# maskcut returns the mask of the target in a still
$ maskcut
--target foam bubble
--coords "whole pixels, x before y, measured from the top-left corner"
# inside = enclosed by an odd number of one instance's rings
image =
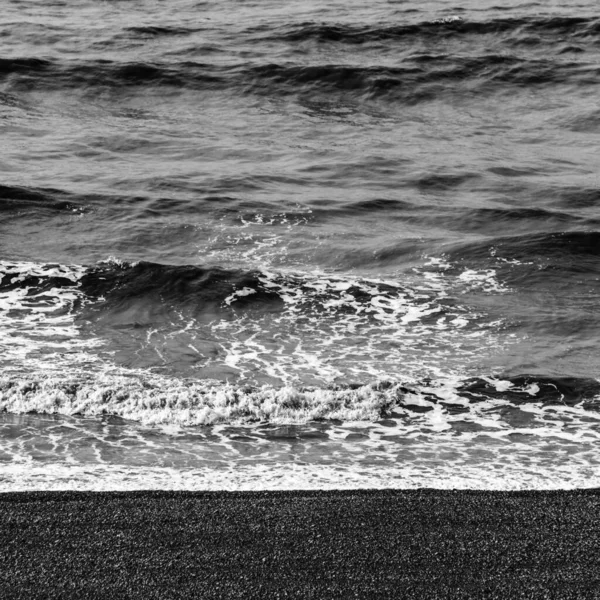
[[[227,354],[227,364],[236,370],[241,378],[252,379],[257,372],[272,373],[275,378],[285,382],[314,382],[323,385],[340,380],[389,378],[391,373],[405,380],[434,374],[440,362],[463,372],[471,362],[479,361],[486,350],[499,348],[502,344],[492,330],[487,330],[481,316],[471,312],[465,307],[444,302],[446,282],[423,289],[408,283],[326,274],[284,274],[265,271],[259,277],[260,283],[283,300],[285,307],[283,311],[219,322],[213,325]],[[233,307],[237,297],[234,293],[228,300]]]
[[[497,277],[497,273],[495,269],[476,270],[472,269],[466,269],[458,275],[458,281],[468,284],[470,290],[480,290],[489,293],[505,293],[509,291],[507,287],[498,281]]]
[[[392,383],[339,389],[250,388],[220,383],[171,381],[158,377],[136,378],[132,375],[73,382],[55,379],[0,381],[0,411],[22,412],[22,417],[0,412],[0,489],[328,489],[389,487],[394,488],[429,487],[465,489],[555,489],[597,486],[600,461],[600,415],[597,411],[597,398],[589,397],[583,402],[572,398],[567,406],[559,397],[551,404],[528,393],[535,387],[528,382],[510,385],[490,377],[489,390],[522,394],[513,402],[510,396],[472,398],[463,394],[457,381],[424,382],[411,388]],[[541,383],[537,387],[547,389],[551,386]]]
[[[416,277],[373,279],[344,275],[271,271],[266,269],[255,275],[258,287],[244,285],[230,293],[213,312],[197,310],[193,303],[161,306],[160,299],[133,300],[125,313],[117,303],[112,317],[110,302],[100,295],[92,299],[83,294],[79,283],[86,271],[85,267],[7,263],[0,265],[0,274],[11,283],[0,288],[0,319],[4,326],[0,344],[9,360],[8,367],[26,372],[37,369],[71,373],[78,363],[88,370],[103,371],[112,363],[128,368],[161,369],[165,374],[241,381],[257,385],[325,386],[350,381],[366,382],[381,379],[415,380],[439,374],[441,363],[447,372],[464,373],[487,354],[502,347],[497,324],[486,324],[485,317],[448,298],[448,290],[457,285],[483,286],[493,292],[493,274],[487,272],[481,281],[475,274],[450,275],[444,260],[432,260],[427,267],[439,270],[436,274],[425,270]],[[282,302],[265,306],[261,289]],[[127,278],[129,265],[110,261],[120,268],[120,277]],[[138,315],[145,322],[149,325],[136,327]]]
[[[180,490],[190,491],[301,490],[348,489],[412,489],[539,490],[579,489],[600,487],[600,477],[597,470],[586,464],[560,468],[547,466],[541,469],[533,459],[526,469],[508,465],[402,465],[383,469],[379,467],[366,467],[351,469],[328,465],[270,464],[255,465],[241,464],[231,468],[180,469],[165,467],[161,468],[106,465],[83,466],[59,464],[0,464],[0,492],[31,491],[37,490],[52,491],[64,490],[85,491]]]
[[[90,360],[93,349],[102,344],[101,339],[84,339],[74,321],[75,305],[86,301],[78,289],[78,281],[86,270],[83,266],[45,265],[28,262],[16,262],[0,261],[0,350],[2,354],[4,370],[28,368],[44,371],[55,370]],[[53,280],[57,281],[56,285],[51,284]]]

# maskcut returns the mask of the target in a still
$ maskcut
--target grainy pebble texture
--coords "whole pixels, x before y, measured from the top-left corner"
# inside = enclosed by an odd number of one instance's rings
[[[411,491],[248,492],[18,493],[0,495],[0,598],[134,598],[153,599],[188,598],[342,598],[600,598],[600,490],[545,492],[483,492],[419,490]]]

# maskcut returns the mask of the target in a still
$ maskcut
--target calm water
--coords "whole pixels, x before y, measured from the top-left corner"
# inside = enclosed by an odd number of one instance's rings
[[[397,2],[199,2],[188,0],[37,1],[10,0],[0,17],[0,490],[39,489],[402,487],[548,488],[600,486],[600,106],[600,19],[595,2]]]

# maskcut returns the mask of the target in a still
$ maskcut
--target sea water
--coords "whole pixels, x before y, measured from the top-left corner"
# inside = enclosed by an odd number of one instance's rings
[[[55,489],[198,489],[411,488],[547,489],[600,486],[600,107],[600,19],[594,2],[385,2],[84,0],[47,2],[10,0],[0,16],[0,490]]]

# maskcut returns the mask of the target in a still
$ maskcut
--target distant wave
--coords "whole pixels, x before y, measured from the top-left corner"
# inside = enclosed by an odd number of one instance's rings
[[[402,199],[395,194],[376,196],[358,200],[350,199],[303,209],[295,207],[291,210],[271,202],[231,195],[217,194],[213,189],[196,186],[174,190],[171,195],[78,193],[63,189],[22,185],[0,184],[0,213],[29,214],[38,211],[53,211],[80,212],[128,208],[134,215],[152,217],[163,214],[197,215],[203,213],[230,218],[242,223],[274,218],[279,222],[297,220],[303,223],[329,219],[333,216],[383,213],[400,220],[443,227],[453,230],[500,233],[499,223],[518,229],[522,227],[532,235],[570,235],[564,229],[587,228],[581,235],[586,236],[600,225],[600,219],[581,212],[579,209],[600,206],[600,190],[593,188],[579,187],[531,189],[531,195],[548,201],[545,206],[477,208],[454,206],[449,210],[436,203],[416,202],[404,192]],[[474,191],[485,185],[485,173],[460,172],[452,174],[426,174],[395,185],[395,192],[400,184],[406,190],[413,189],[424,195],[434,196],[456,190]],[[374,160],[366,164],[363,168],[373,170],[386,168],[385,161]],[[270,179],[255,175],[252,180],[268,184]],[[560,227],[562,231],[542,231],[550,226]],[[523,169],[522,177],[535,173]]]
[[[32,211],[38,213],[42,210],[76,212],[84,211],[84,207],[73,200],[71,195],[61,190],[49,188],[33,188],[17,186],[0,185],[0,212],[27,212]]]
[[[332,24],[309,22],[291,25],[269,34],[268,37],[293,42],[300,42],[309,40],[353,44],[363,44],[375,41],[403,40],[416,37],[441,39],[465,35],[502,35],[512,34],[514,41],[524,40],[525,36],[533,34],[567,35],[572,39],[582,38],[587,39],[600,36],[600,19],[581,17],[526,17],[495,19],[479,22],[460,19],[440,19],[409,24],[368,26]]]
[[[540,258],[552,259],[557,267],[561,265],[566,266],[570,264],[575,268],[582,267],[584,263],[573,263],[574,258],[583,261],[591,259],[588,264],[595,264],[600,270],[600,264],[597,260],[600,255],[600,231],[563,231],[559,232],[540,232],[510,236],[497,237],[493,239],[461,245],[449,253],[452,257],[476,260],[480,258],[488,261],[493,248],[494,255],[510,259],[516,259],[525,261]]]
[[[596,64],[584,64],[574,61],[556,61],[550,58],[525,58],[502,54],[485,54],[480,56],[436,55],[425,53],[405,58],[399,66],[328,64],[271,64],[219,66],[191,61],[167,63],[134,62],[124,63],[112,61],[63,62],[28,58],[0,59],[0,80],[7,81],[9,90],[31,89],[70,90],[104,87],[113,88],[148,86],[201,90],[236,90],[240,93],[280,96],[316,92],[332,94],[347,94],[365,98],[379,98],[414,103],[430,99],[442,94],[464,92],[486,94],[494,90],[493,85],[500,84],[505,91],[507,85],[534,86],[551,84],[596,85],[600,69]]]
[[[142,36],[174,36],[189,35],[202,30],[201,28],[194,28],[179,26],[161,26],[153,25],[155,26],[148,25],[150,26],[129,26],[125,28],[126,33]]]
[[[424,226],[444,228],[450,230],[489,235],[495,239],[498,233],[504,228],[508,228],[515,233],[521,232],[528,237],[539,234],[540,230],[557,229],[556,234],[545,232],[541,235],[554,235],[563,233],[564,229],[581,227],[600,226],[600,219],[592,219],[566,212],[536,208],[483,208],[475,209],[454,207],[448,211],[436,208],[428,209],[397,211],[392,215],[395,219]],[[501,236],[498,240],[502,245],[504,241]]]

